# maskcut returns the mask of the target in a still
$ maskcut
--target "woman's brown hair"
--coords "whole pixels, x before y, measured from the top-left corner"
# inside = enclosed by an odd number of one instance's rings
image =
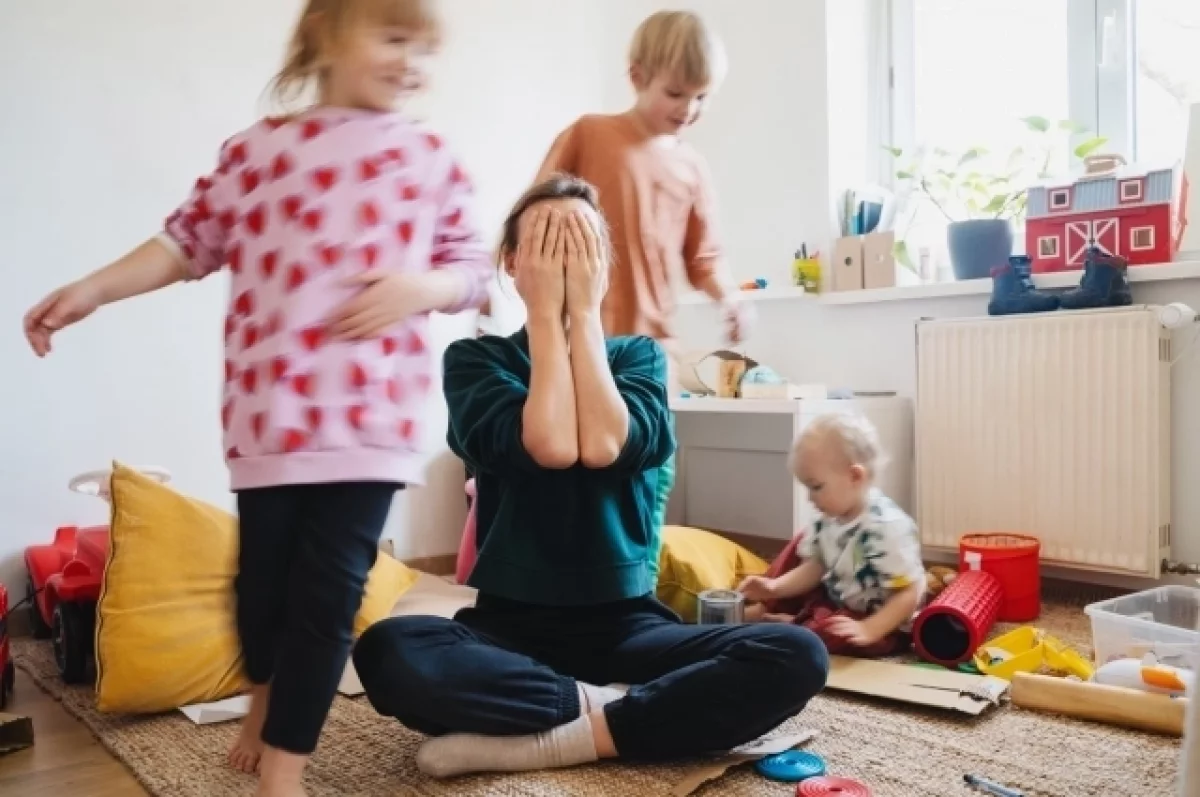
[[[599,204],[598,193],[591,184],[577,177],[563,173],[555,173],[527,190],[516,202],[503,223],[501,240],[497,252],[497,264],[502,268],[507,257],[516,253],[520,238],[519,227],[521,218],[529,209],[542,202],[565,199],[575,199],[584,202],[594,210],[599,220],[599,236],[603,254],[610,264],[612,258],[608,228]]]

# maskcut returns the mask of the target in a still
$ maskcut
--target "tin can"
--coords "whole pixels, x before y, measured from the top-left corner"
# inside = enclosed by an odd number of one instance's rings
[[[707,625],[737,624],[744,622],[744,599],[741,593],[731,590],[715,589],[701,592],[698,596],[698,624]]]

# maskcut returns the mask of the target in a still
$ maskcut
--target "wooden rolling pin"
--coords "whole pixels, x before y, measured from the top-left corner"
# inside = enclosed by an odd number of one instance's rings
[[[1010,691],[1013,704],[1022,708],[1055,713],[1070,717],[1174,736],[1182,736],[1188,700],[1124,688],[1019,672],[1013,678]]]

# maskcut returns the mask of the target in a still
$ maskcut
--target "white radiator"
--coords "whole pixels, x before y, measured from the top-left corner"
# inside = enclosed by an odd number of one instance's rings
[[[1033,534],[1042,541],[1042,562],[1079,569],[1157,577],[1170,545],[1170,339],[1153,308],[1135,307],[1114,310],[1051,313],[1010,317],[920,321],[917,325],[916,491],[922,542],[927,548],[956,549],[960,535],[969,532],[1007,531]]]

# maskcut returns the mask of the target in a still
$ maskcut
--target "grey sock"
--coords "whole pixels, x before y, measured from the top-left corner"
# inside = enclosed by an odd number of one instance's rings
[[[590,722],[586,715],[575,720],[542,733],[522,736],[499,737],[470,734],[454,734],[433,738],[422,744],[417,753],[416,762],[420,771],[437,779],[477,772],[517,772],[573,766],[598,760]]]

